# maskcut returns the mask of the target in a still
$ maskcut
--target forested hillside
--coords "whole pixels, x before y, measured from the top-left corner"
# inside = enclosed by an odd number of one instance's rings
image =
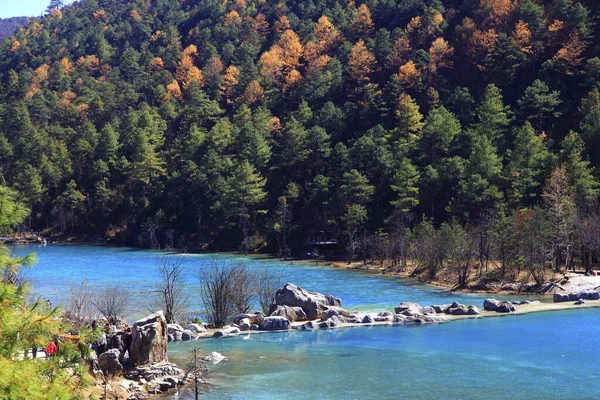
[[[11,18],[6,18],[4,19],[0,18],[0,41],[16,33],[19,28],[24,26],[28,23],[29,19],[28,17],[13,17]]]
[[[493,226],[501,239],[523,242],[514,232],[544,235],[540,224],[554,224],[546,237],[566,260],[582,242],[574,239],[573,220],[591,217],[599,193],[600,133],[600,66],[599,3],[594,0],[349,0],[135,0],[83,0],[32,22],[0,45],[0,180],[19,191],[32,212],[27,224],[31,229],[73,233],[92,232],[122,243],[220,249],[267,249],[299,253],[310,239],[336,239],[352,252],[367,251],[358,238],[394,238],[393,252],[403,252],[403,238],[413,235],[425,239],[440,226],[489,233]]]

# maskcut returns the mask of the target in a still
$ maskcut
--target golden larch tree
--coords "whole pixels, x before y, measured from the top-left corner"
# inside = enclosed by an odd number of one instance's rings
[[[532,34],[528,27],[528,24],[521,20],[519,20],[516,25],[513,34],[513,44],[523,52],[529,54],[532,52],[531,39]]]
[[[372,33],[374,29],[374,25],[372,20],[370,11],[366,4],[361,4],[353,15],[350,23],[352,32],[358,37],[367,36]]]

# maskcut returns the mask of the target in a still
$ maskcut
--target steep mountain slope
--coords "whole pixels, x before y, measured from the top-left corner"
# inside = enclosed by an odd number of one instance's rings
[[[600,63],[598,43],[598,5],[593,1],[474,0],[392,0],[357,2],[346,0],[275,1],[253,0],[84,0],[32,22],[0,48],[0,179],[19,190],[33,211],[29,223],[33,229],[98,233],[119,241],[149,245],[208,246],[224,249],[257,248],[267,244],[285,253],[288,247],[301,248],[309,238],[337,239],[356,249],[364,232],[399,232],[424,218],[438,225],[445,221],[478,224],[488,213],[509,215],[542,203],[542,186],[555,168],[562,164],[575,200],[582,207],[597,198],[598,136],[600,132]]]

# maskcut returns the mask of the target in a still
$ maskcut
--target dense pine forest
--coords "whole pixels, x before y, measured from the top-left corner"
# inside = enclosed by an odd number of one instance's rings
[[[83,0],[71,6],[51,9],[45,17],[33,21],[0,44],[0,183],[15,188],[32,211],[22,229],[73,234],[90,233],[118,243],[226,250],[266,250],[294,256],[306,251],[308,240],[335,240],[351,254],[391,252],[402,258],[408,246],[434,271],[442,258],[435,237],[460,249],[461,236],[478,237],[479,255],[491,252],[507,267],[531,256],[530,263],[568,265],[574,254],[584,263],[600,248],[595,237],[600,166],[600,4],[593,0],[280,0]]]

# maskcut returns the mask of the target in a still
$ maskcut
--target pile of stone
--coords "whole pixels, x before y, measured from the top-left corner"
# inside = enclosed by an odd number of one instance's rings
[[[481,314],[479,310],[476,306],[472,305],[467,306],[456,302],[456,301],[450,304],[433,305],[426,309],[431,310],[438,314],[457,315],[476,315]]]
[[[586,300],[600,300],[600,292],[593,290],[587,290],[582,292],[574,293],[570,293],[566,294],[556,293],[553,295],[553,299],[554,303],[571,301]],[[578,304],[583,304],[582,302]]]
[[[484,310],[489,311],[494,311],[500,313],[508,313],[516,311],[515,306],[511,303],[507,301],[501,301],[491,298],[484,300]]]
[[[185,330],[181,325],[177,324],[167,324],[168,337],[168,341],[183,341],[196,340],[199,338],[199,334],[207,332],[204,326],[197,324],[190,324]]]

